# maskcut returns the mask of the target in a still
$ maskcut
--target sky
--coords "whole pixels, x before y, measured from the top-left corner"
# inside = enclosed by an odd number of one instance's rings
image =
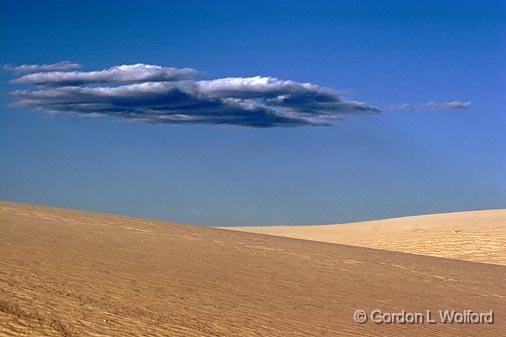
[[[506,5],[501,1],[277,1],[255,2],[229,1],[81,1],[0,1],[0,160],[0,200],[104,212],[212,226],[334,223],[451,211],[506,208],[506,63]]]

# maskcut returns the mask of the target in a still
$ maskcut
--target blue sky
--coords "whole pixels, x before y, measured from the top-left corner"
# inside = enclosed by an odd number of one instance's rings
[[[506,207],[506,130],[505,5],[499,1],[438,1],[430,2],[362,1],[258,2],[218,1],[206,2],[124,1],[48,2],[2,1],[0,13],[0,64],[49,64],[65,60],[81,64],[81,72],[139,63],[168,67],[197,69],[202,80],[259,76],[315,85],[333,90],[330,96],[346,102],[358,101],[383,111],[379,113],[351,113],[327,126],[280,127],[273,125],[260,128],[240,125],[144,123],[116,118],[84,118],[79,114],[48,115],[39,109],[10,107],[12,90],[38,90],[8,81],[24,75],[5,71],[1,75],[0,148],[0,199],[131,215],[207,225],[237,225],[331,223],[426,213]],[[448,102],[470,102],[470,106],[460,109],[432,108]]]

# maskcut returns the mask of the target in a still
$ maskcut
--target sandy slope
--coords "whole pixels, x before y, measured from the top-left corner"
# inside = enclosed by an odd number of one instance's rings
[[[407,217],[334,225],[297,226],[245,227],[229,228],[243,231],[334,243],[347,244],[357,246],[458,259],[487,263],[506,265],[506,209],[449,213]]]
[[[0,336],[352,336],[495,336],[506,335],[506,267],[363,248],[224,230],[180,225],[122,217],[6,203],[0,203]],[[352,321],[352,313],[359,308],[370,310],[377,308],[387,311],[418,311],[444,309],[494,310],[496,323],[492,325],[378,325],[371,323],[360,325]]]

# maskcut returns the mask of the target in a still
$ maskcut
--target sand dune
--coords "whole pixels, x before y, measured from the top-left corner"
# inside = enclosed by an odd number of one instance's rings
[[[241,227],[229,228],[243,231],[334,243],[396,251],[479,262],[506,265],[506,209],[450,213],[416,216],[334,225],[300,226]]]
[[[506,336],[506,290],[503,283],[506,278],[506,267],[333,244],[201,227],[180,225],[116,216],[6,203],[0,203],[0,336],[314,336]],[[443,309],[494,310],[496,323],[491,325],[445,324],[357,324],[352,319],[353,312],[359,308],[368,311],[378,308],[386,312],[405,310],[415,312]]]

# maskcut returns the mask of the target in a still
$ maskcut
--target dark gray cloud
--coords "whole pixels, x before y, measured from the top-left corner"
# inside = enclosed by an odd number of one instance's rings
[[[4,68],[5,70],[20,73],[36,73],[47,72],[64,71],[68,71],[77,69],[81,67],[81,65],[67,61],[61,61],[61,62],[50,64],[45,64],[39,65],[35,64],[14,66],[10,65],[5,65]]]
[[[33,89],[17,90],[11,93],[16,100],[15,105],[21,107],[34,107],[49,112],[65,112],[94,117],[101,116],[111,116],[134,121],[157,123],[190,124],[217,124],[254,127],[288,127],[314,125],[332,125],[335,120],[347,116],[380,112],[380,110],[368,104],[344,99],[335,90],[318,86],[313,84],[282,80],[271,77],[232,77],[209,80],[196,80],[197,71],[187,68],[180,69],[140,64],[113,67],[105,70],[85,72],[80,71],[35,73],[14,79],[11,83],[36,85]]]

